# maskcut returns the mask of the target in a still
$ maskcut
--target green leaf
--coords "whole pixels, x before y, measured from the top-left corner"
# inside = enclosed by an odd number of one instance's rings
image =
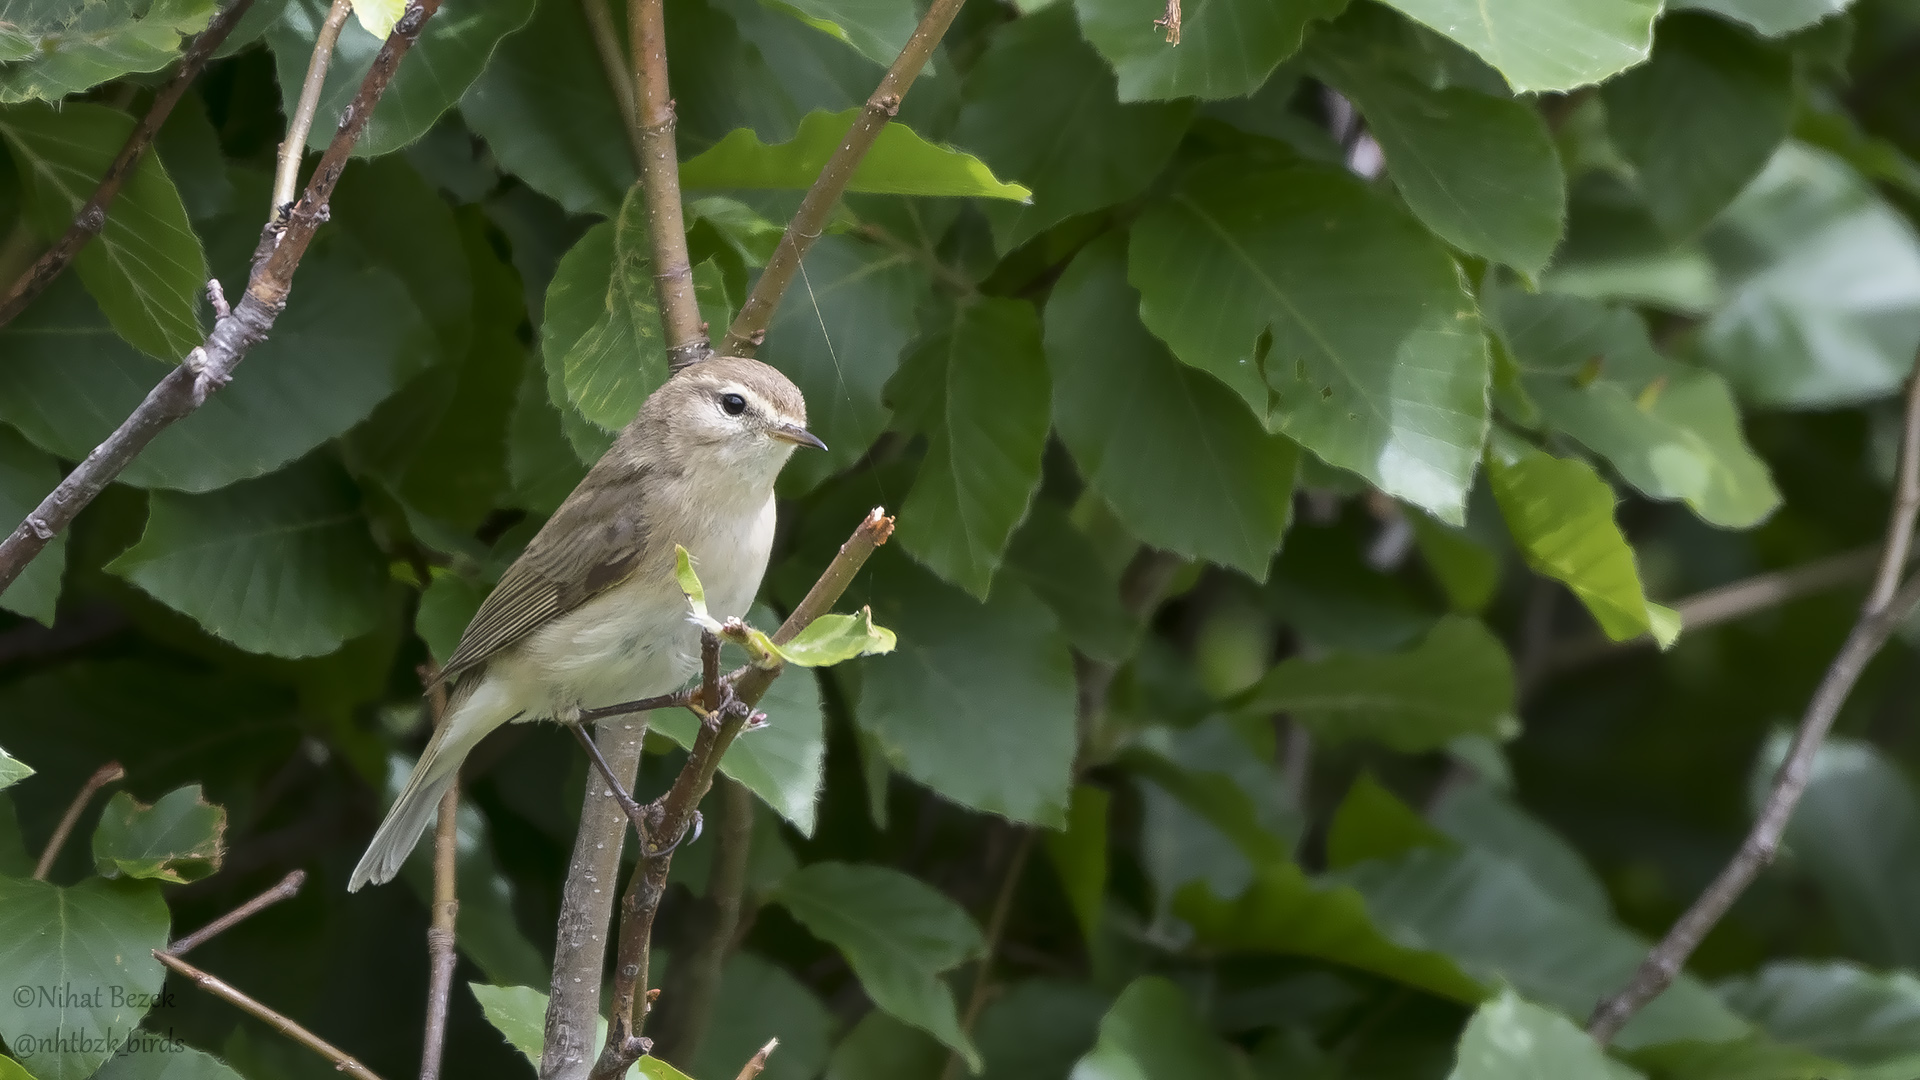
[[[141,804],[125,791],[116,793],[104,809],[93,836],[92,847],[96,871],[107,877],[149,878],[176,884],[198,880],[218,871],[223,858],[227,811],[206,801],[198,784],[177,788],[150,805]]]
[[[790,140],[769,147],[752,129],[736,129],[709,149],[681,164],[681,181],[686,188],[766,189],[808,189],[859,115],[859,109],[835,113],[812,111],[800,121],[797,134]],[[889,123],[884,127],[846,185],[846,192],[930,196],[972,196],[1023,201],[1032,194],[1027,188],[998,180],[986,165],[970,154],[931,143],[901,123]]]
[[[421,137],[462,95],[477,78],[502,38],[527,23],[535,7],[534,0],[480,0],[439,12],[426,22],[404,63],[394,73],[352,152],[357,157],[376,157],[398,150]],[[384,42],[355,21],[342,28],[316,116],[327,119],[314,124],[306,144],[310,150],[324,150],[336,132],[335,119],[351,103]],[[283,102],[297,101],[317,36],[329,8],[328,0],[288,0],[282,17],[267,33]]]
[[[1742,1039],[1718,1041],[1681,1040],[1648,1047],[1625,1055],[1632,1064],[1659,1080],[1894,1080],[1914,1074],[1894,1061],[1895,1071],[1882,1074],[1879,1070],[1857,1070],[1805,1052],[1773,1043],[1763,1037],[1751,1035]]]
[[[1044,840],[1073,912],[1091,948],[1099,933],[1108,872],[1108,816],[1110,797],[1106,789],[1079,783],[1074,787],[1069,804],[1065,830],[1046,832]]]
[[[509,287],[495,286],[505,310],[489,308],[477,294],[478,280],[489,264],[500,268],[501,260],[487,245],[484,232],[473,227],[473,218],[463,232],[445,198],[402,157],[388,157],[375,161],[353,162],[345,169],[329,205],[329,220],[337,222],[372,263],[392,271],[405,283],[407,293],[440,338],[442,360],[463,360],[474,335],[476,320],[499,320],[511,312],[510,336],[519,327],[512,294],[519,292],[517,280]]]
[[[721,771],[741,783],[805,835],[812,836],[815,828],[819,793],[823,779],[826,739],[824,717],[818,680],[809,670],[788,671],[775,681],[756,707],[768,715],[767,725],[741,733],[722,758]],[[667,710],[653,713],[651,727],[690,749],[698,732],[698,720],[685,710]],[[749,613],[752,623],[777,626],[778,619],[763,606]]]
[[[1920,855],[1920,798],[1901,767],[1865,741],[1833,736],[1825,741],[1815,758],[1805,792],[1786,830],[1785,843],[1797,867],[1810,876],[1834,913],[1835,924],[1853,954],[1869,962],[1888,967],[1920,967],[1920,933],[1909,914],[1920,901],[1920,882],[1911,871]],[[1789,737],[1778,731],[1766,740],[1748,781],[1752,804],[1758,808],[1785,756]]]
[[[443,568],[433,567],[428,585],[422,592],[415,615],[415,629],[437,663],[444,664],[458,646],[458,642],[486,595],[486,590],[478,584]]]
[[[159,0],[148,5],[95,3],[88,0],[56,0],[44,3],[8,5],[0,14],[6,26],[0,47],[0,104],[36,98],[53,101],[128,73],[157,71],[176,60],[184,37],[205,28],[218,7],[210,0]]]
[[[763,0],[771,9],[787,11],[808,25],[850,45],[862,55],[882,65],[891,65],[908,42],[918,22],[918,15],[914,5],[906,0]],[[930,63],[923,76],[933,75]]]
[[[1847,9],[1853,0],[1672,0],[1670,8],[1712,11],[1747,24],[1760,33],[1770,37],[1780,37],[1809,27]]]
[[[1078,34],[1072,14],[1063,3],[998,28],[965,80],[961,112],[953,134],[955,142],[978,153],[998,174],[1013,177],[1033,190],[1032,201],[1022,204],[995,202],[984,206],[998,252],[1010,251],[1066,218],[1128,200],[1140,194],[1161,170],[1187,128],[1193,109],[1188,103],[1130,105],[1118,102],[1114,75]],[[1158,48],[1164,48],[1146,20],[1136,28]]]
[[[832,666],[861,656],[885,654],[893,651],[897,640],[894,632],[873,624],[871,609],[864,606],[858,614],[830,614],[821,616],[787,643],[775,646],[779,654],[790,663],[806,667]]]
[[[1450,1080],[1531,1080],[1548,1077],[1558,1080],[1611,1080],[1617,1075],[1599,1044],[1563,1015],[1526,1001],[1509,990],[1480,1006],[1462,1034]]]
[[[873,605],[900,636],[896,651],[860,665],[861,691],[855,715],[860,726],[876,738],[889,766],[958,803],[1015,820],[1056,828],[1065,823],[1075,745],[1074,686],[1069,652],[1043,606],[1018,584],[1002,580],[984,604],[938,580],[888,549],[876,554],[868,570],[885,589]]]
[[[1164,913],[1169,902],[1188,881],[1202,880],[1222,895],[1238,895],[1252,881],[1255,867],[1286,861],[1297,844],[1305,822],[1284,778],[1277,771],[1270,726],[1251,728],[1224,715],[1214,715],[1186,730],[1150,729],[1117,759],[1127,770],[1152,782],[1140,788],[1145,810],[1141,835],[1142,858]]]
[[[1584,603],[1611,640],[1624,641],[1655,630],[1652,608],[1643,593],[1633,553],[1613,519],[1615,499],[1612,489],[1586,463],[1529,450],[1516,462],[1508,465],[1493,455],[1488,461],[1493,490],[1512,537],[1535,572],[1564,582]]]
[[[1305,0],[1280,4],[1249,0],[1221,0],[1189,6],[1180,25],[1177,47],[1154,24],[1167,10],[1158,0],[1075,0],[1074,6],[1087,39],[1116,71],[1121,101],[1164,100],[1191,97],[1217,99],[1240,97],[1258,90],[1279,63],[1297,50],[1308,24],[1338,15],[1347,0]]]
[[[1763,44],[1717,17],[1679,14],[1662,21],[1651,61],[1608,82],[1602,91],[1612,141],[1637,172],[1638,186],[1656,222],[1672,237],[1687,237],[1706,224],[1757,175],[1786,136],[1793,103],[1793,64],[1788,53]]]
[[[95,1080],[243,1080],[240,1074],[219,1059],[184,1044],[169,1030],[165,1033],[143,1030],[136,1033],[127,1046],[95,1074]],[[4,1076],[4,1069],[0,1067],[0,1076]]]
[[[169,913],[156,883],[89,879],[65,889],[39,881],[0,878],[0,967],[10,984],[33,988],[33,994],[22,994],[12,987],[0,998],[0,1038],[18,1053],[24,1050],[23,1040],[48,1040],[47,1052],[32,1054],[36,1080],[86,1080],[123,1044],[162,988],[164,971],[151,952],[168,944]]]
[[[1522,867],[1536,884],[1555,899],[1580,912],[1602,919],[1610,916],[1611,906],[1605,887],[1571,844],[1487,783],[1469,783],[1450,787],[1437,801],[1429,815],[1433,823],[1462,845],[1493,853]]]
[[[547,995],[529,987],[519,986],[504,987],[469,982],[469,988],[487,1019],[515,1050],[519,1050],[534,1068],[538,1070],[544,1042],[544,1017],[549,999]],[[594,1040],[596,1047],[604,1041],[605,1019],[595,1018],[599,1033]]]
[[[0,427],[0,522],[21,523],[58,484],[63,477],[58,462],[39,451],[12,429]],[[31,618],[47,626],[53,625],[66,561],[66,532],[57,533],[33,562],[0,595],[0,608]]]
[[[1104,498],[1128,531],[1154,547],[1230,566],[1263,581],[1289,522],[1298,452],[1288,439],[1268,433],[1217,380],[1179,364],[1139,321],[1140,297],[1126,280],[1124,236],[1116,235],[1100,238],[1078,255],[1054,287],[1046,309],[1046,354],[1054,382],[1053,421],[1087,485]]]
[[[806,866],[783,880],[770,896],[813,934],[840,950],[876,1006],[933,1036],[960,1053],[975,1070],[980,1066],[978,1053],[960,1027],[952,993],[939,975],[984,951],[984,941],[964,910],[933,888],[901,872],[882,867],[823,862]]]
[[[0,747],[0,790],[7,788],[35,774],[35,770],[18,759],[8,754],[4,749]]]
[[[1920,338],[1920,243],[1911,226],[1856,173],[1827,153],[1789,142],[1707,233],[1708,245],[1728,283],[1723,300],[1696,338],[1700,355],[1726,375],[1743,398],[1762,405],[1792,408],[1819,408],[1856,403],[1894,393],[1910,369]]]
[[[1158,976],[1144,976],[1129,984],[1100,1023],[1097,1045],[1075,1065],[1070,1080],[1186,1080],[1203,1076],[1214,1080],[1251,1079],[1252,1073],[1244,1057],[1216,1036],[1185,993],[1173,983]]]
[[[1250,692],[1245,708],[1260,712],[1286,711],[1320,737],[1331,740],[1370,739],[1402,752],[1415,753],[1438,749],[1462,734],[1497,735],[1512,724],[1514,681],[1512,665],[1503,646],[1478,620],[1448,615],[1411,651],[1390,655],[1336,654],[1314,660],[1292,657],[1271,670]]]
[[[721,976],[717,1000],[728,1003],[729,1007],[715,1010],[705,1039],[689,1064],[692,1076],[722,1078],[732,1075],[772,1037],[781,1040],[761,1076],[765,1080],[814,1080],[829,1055],[833,1017],[815,994],[784,969],[750,952],[737,951],[728,959]]]
[[[460,114],[484,140],[501,167],[571,212],[614,217],[636,176],[631,145],[579,3],[538,3],[527,26],[502,40],[490,61],[460,99]],[[553,116],[565,116],[565,123],[552,122]]]
[[[1386,0],[1391,6],[1473,51],[1499,71],[1517,93],[1563,90],[1601,81],[1646,59],[1653,36],[1653,22],[1660,10],[1660,0]]]
[[[1920,979],[1907,972],[1876,973],[1850,963],[1793,961],[1771,962],[1753,975],[1723,982],[1717,989],[1732,1008],[1755,1023],[1771,1037],[1850,1064],[1872,1066],[1920,1054]]]
[[[692,566],[689,554],[683,545],[675,544],[675,580],[686,598],[695,618],[704,624],[714,621],[707,611],[704,587]]]
[[[1103,564],[1091,538],[1081,531],[1065,508],[1048,498],[1036,498],[1008,547],[1004,569],[1041,599],[1051,610],[1075,648],[1093,658],[1116,664],[1124,662],[1138,644],[1142,622],[1121,606],[1121,580]]]
[[[1251,885],[1237,900],[1220,900],[1203,884],[1197,882],[1180,891],[1174,910],[1195,929],[1199,942],[1213,947],[1314,957],[1378,974],[1446,998],[1473,1004],[1487,995],[1484,989],[1443,954],[1403,943],[1377,927],[1360,892],[1339,883],[1314,883],[1293,863],[1260,867]]]
[[[686,1075],[668,1063],[644,1054],[635,1064],[640,1076],[649,1080],[691,1080]]]
[[[540,339],[551,386],[556,379],[563,386],[566,406],[603,431],[618,431],[636,416],[643,402],[668,378],[666,350],[661,326],[642,194],[635,184],[614,223],[595,226],[563,257],[548,290]]]
[[[143,154],[113,202],[100,233],[81,248],[73,264],[120,337],[154,357],[177,362],[204,340],[198,313],[199,296],[209,278],[207,260],[176,189],[157,155]],[[32,217],[43,239],[51,242],[64,233],[106,172],[134,125],[131,117],[103,106],[69,102],[58,110],[37,103],[0,111],[0,127],[32,192]]]
[[[1364,771],[1355,780],[1340,803],[1326,837],[1326,856],[1329,869],[1340,870],[1371,860],[1392,858],[1421,847],[1451,848],[1453,844],[1447,835],[1436,828],[1379,782],[1371,771]]]
[[[962,306],[949,323],[932,332],[905,360],[886,388],[899,426],[928,436],[928,452],[902,510],[899,538],[909,552],[935,572],[984,600],[1015,527],[1025,515],[1040,476],[1041,459],[1048,433],[1050,386],[1035,309],[1023,300],[981,299]]]
[[[1308,65],[1356,104],[1385,156],[1388,172],[1413,213],[1442,239],[1466,252],[1509,265],[1526,277],[1536,277],[1550,260],[1561,236],[1566,214],[1566,184],[1560,160],[1544,121],[1530,103],[1457,85],[1434,89],[1377,59],[1366,31],[1372,20],[1349,19],[1315,36]]]
[[[1648,943],[1613,922],[1576,909],[1547,892],[1521,865],[1486,850],[1419,847],[1393,858],[1362,863],[1333,876],[1361,893],[1374,923],[1403,946],[1443,953],[1486,986],[1508,983],[1522,994],[1573,1015],[1587,1016],[1602,997],[1619,990],[1646,955]],[[1737,1038],[1750,1030],[1695,979],[1685,974],[1630,1022],[1617,1041],[1626,1050],[1687,1038],[1713,1042]]]
[[[434,342],[398,280],[386,271],[368,267],[339,246],[321,245],[303,259],[297,287],[268,339],[251,350],[228,384],[194,412],[160,433],[117,479],[132,486],[202,492],[272,472],[354,426],[421,368]],[[43,450],[78,462],[118,427],[169,370],[123,344],[77,281],[62,277],[20,317],[0,330],[0,416]]]
[[[1759,523],[1781,503],[1767,466],[1747,444],[1731,393],[1718,374],[1666,359],[1655,351],[1637,314],[1572,297],[1527,294],[1499,288],[1485,294],[1519,369],[1522,386],[1548,423],[1606,458],[1622,477],[1650,498],[1684,500],[1703,520],[1726,528],[1745,528]]]
[[[321,656],[373,628],[386,604],[386,564],[359,511],[359,495],[337,464],[317,456],[285,472],[200,495],[156,493],[150,499],[148,524],[139,542],[106,567],[127,579],[161,602],[197,620],[206,630],[248,651],[288,657]]]
[[[1151,207],[1133,228],[1129,278],[1141,291],[1141,319],[1182,361],[1215,374],[1279,429],[1328,463],[1358,473],[1382,489],[1458,524],[1487,427],[1488,357],[1476,310],[1448,253],[1419,225],[1345,173],[1319,167],[1256,169],[1230,163],[1197,167],[1174,196]]]
[[[880,1009],[872,1009],[836,1046],[827,1065],[826,1080],[937,1080],[951,1055],[949,1050],[919,1029],[903,1023]]]
[[[403,0],[358,0],[353,6],[353,12],[360,25],[373,37],[383,40],[390,34],[406,6]]]
[[[759,357],[791,378],[808,401],[808,427],[830,446],[828,451],[796,455],[781,474],[781,493],[798,494],[862,459],[887,425],[888,411],[882,403],[883,389],[917,330],[916,306],[929,290],[927,276],[908,254],[849,236],[829,233],[809,248],[800,277],[776,310]]]

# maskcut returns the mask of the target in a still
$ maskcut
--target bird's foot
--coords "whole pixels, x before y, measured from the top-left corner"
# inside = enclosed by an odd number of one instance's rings
[[[768,721],[767,714],[755,710],[737,695],[731,679],[722,679],[720,683],[720,698],[718,707],[710,711],[704,708],[700,693],[696,691],[694,698],[689,704],[706,722],[720,723],[730,719],[742,720],[742,730],[752,730],[765,726]]]
[[[672,853],[683,844],[697,841],[703,829],[703,816],[697,808],[692,813],[688,826],[682,830],[681,835],[663,847],[655,848],[648,844],[647,849],[648,857],[659,857]]]

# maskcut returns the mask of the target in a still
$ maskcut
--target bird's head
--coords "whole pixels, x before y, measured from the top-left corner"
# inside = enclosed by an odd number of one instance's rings
[[[806,405],[800,390],[777,369],[755,360],[736,357],[715,357],[695,363],[675,375],[652,396],[641,414],[645,427],[667,436],[681,460],[694,469],[710,463],[724,467],[750,483],[770,485],[797,446],[827,449],[822,441],[808,431]]]

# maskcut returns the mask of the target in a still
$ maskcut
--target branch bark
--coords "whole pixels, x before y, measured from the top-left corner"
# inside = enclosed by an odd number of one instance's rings
[[[671,372],[711,355],[712,350],[698,309],[686,239],[677,163],[676,117],[669,87],[663,0],[632,0],[629,6],[629,29],[635,105],[638,118],[639,180],[646,210],[656,285]]]
[[[340,32],[352,10],[352,0],[334,0],[318,31],[299,97],[289,120],[286,136],[279,148],[276,172],[269,209],[271,214],[292,202],[298,189],[298,173]]]
[[[248,351],[266,338],[286,302],[293,275],[318,226],[327,218],[327,203],[356,142],[400,62],[442,0],[412,0],[375,59],[300,200],[292,205],[283,221],[271,221],[264,229],[248,284],[238,304],[229,311],[215,281],[208,283],[218,318],[208,339],[157,384],[133,413],[53,490],[4,541],[0,541],[0,591],[4,591],[24,569],[160,432],[194,411],[227,382]]]
[[[1587,1025],[1590,1036],[1605,1046],[1638,1012],[1671,985],[1698,946],[1776,854],[1784,831],[1807,785],[1819,749],[1861,673],[1901,622],[1920,604],[1920,574],[1896,590],[1887,585],[1899,579],[1907,560],[1916,513],[1920,513],[1920,376],[1910,380],[1906,425],[1894,500],[1876,582],[1852,630],[1817,687],[1757,818],[1731,861],[1651,951],[1622,990],[1599,1004]]]
[[[675,960],[663,985],[652,1054],[671,1063],[689,1065],[709,1030],[724,966],[733,949],[743,905],[754,826],[753,794],[743,785],[722,775],[716,781],[719,788],[715,849],[704,895],[692,913],[691,924],[675,951]]]
[[[540,1073],[541,1080],[585,1080],[592,1067],[608,933],[628,820],[606,786],[590,768],[574,848],[563,887]],[[637,772],[647,726],[645,713],[601,719],[596,725],[596,746],[630,792]]]
[[[177,72],[161,87],[144,117],[136,125],[66,232],[16,281],[0,304],[0,327],[4,325],[26,308],[65,268],[86,244],[104,228],[110,206],[168,116],[207,62],[252,5],[253,0],[234,0],[185,48]]]
[[[378,1076],[351,1055],[327,1042],[297,1023],[230,985],[167,951],[154,950],[152,955],[165,966],[186,978],[200,988],[227,1001],[328,1060],[336,1071],[359,1080],[381,1080]]]
[[[305,870],[294,870],[273,887],[213,921],[198,931],[175,940],[165,951],[176,956],[183,955],[233,926],[266,908],[296,895],[304,884],[306,877]]]
[[[32,875],[34,880],[45,880],[58,856],[81,816],[96,794],[107,785],[118,781],[126,776],[123,767],[117,762],[110,762],[97,769],[88,779],[74,798],[58,823],[39,859]]]
[[[429,983],[420,1080],[438,1080],[441,1068],[450,993],[456,960],[455,944],[458,903],[456,888],[457,868],[459,785],[457,781],[443,796],[439,805],[434,841],[434,897],[430,927],[428,931]],[[444,689],[436,686],[436,727],[444,708]]]
[[[821,235],[835,207],[860,163],[886,124],[896,115],[903,99],[961,7],[963,0],[933,0],[910,38],[803,199],[775,251],[719,346],[721,354],[752,357],[763,340],[773,315],[809,247]]]

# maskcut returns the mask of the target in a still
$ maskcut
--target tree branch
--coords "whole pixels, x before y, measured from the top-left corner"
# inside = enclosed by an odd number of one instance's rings
[[[607,1039],[591,1074],[592,1080],[616,1080],[651,1046],[639,1033],[645,1022],[646,991],[652,927],[665,888],[673,854],[712,783],[725,752],[745,725],[752,708],[782,670],[751,667],[733,680],[733,698],[745,708],[706,711],[686,761],[670,789],[648,806],[651,826],[641,838],[640,854],[624,898]],[[891,535],[894,520],[877,507],[859,525],[800,604],[772,637],[777,642],[788,641],[835,604],[873,551]],[[717,638],[710,649],[703,640],[704,696],[711,702],[718,686]]]
[[[361,1080],[381,1080],[378,1076],[355,1058],[322,1039],[297,1023],[206,972],[167,951],[153,950],[152,955],[163,964],[204,990],[232,1004],[330,1061],[336,1071]]]
[[[296,869],[288,874],[275,886],[216,919],[198,931],[176,940],[165,951],[176,956],[183,955],[240,922],[266,908],[296,895],[305,883],[306,871]]]
[[[606,934],[612,914],[628,818],[612,797],[613,791],[590,770],[574,849],[563,887],[539,1076],[544,1080],[585,1080],[591,1067],[606,953]],[[636,776],[647,726],[645,714],[629,714],[600,720],[596,726],[596,744],[610,767],[630,791]]]
[[[1818,750],[1863,670],[1897,627],[1920,603],[1920,574],[1896,591],[1881,586],[1898,581],[1907,560],[1916,512],[1920,512],[1920,378],[1911,379],[1899,474],[1876,584],[1852,630],[1817,687],[1753,826],[1730,862],[1652,950],[1622,990],[1599,1004],[1589,1022],[1588,1033],[1603,1045],[1611,1041],[1637,1012],[1671,985],[1697,947],[1776,854],[1784,831],[1807,785]]]
[[[765,1068],[768,1059],[773,1051],[777,1048],[779,1040],[775,1038],[770,1040],[745,1064],[737,1075],[736,1080],[755,1080]]]
[[[64,234],[16,281],[0,304],[0,327],[4,325],[26,308],[65,268],[86,244],[104,228],[110,207],[128,177],[166,119],[207,62],[252,5],[253,0],[234,0],[186,47],[175,74],[161,87],[144,117],[136,123],[122,147]]]
[[[774,254],[753,287],[719,347],[724,355],[753,356],[763,339],[777,306],[811,244],[819,238],[858,166],[886,124],[897,114],[903,99],[961,7],[963,0],[933,0],[914,32],[809,190],[787,227]]]
[[[109,762],[98,769],[90,776],[73,799],[57,825],[38,861],[32,876],[34,880],[45,880],[64,845],[93,797],[105,786],[123,779],[126,773],[118,762]]]
[[[455,933],[459,903],[456,895],[459,788],[457,781],[441,798],[434,838],[434,897],[431,926],[428,931],[429,983],[420,1080],[438,1080],[440,1075],[450,993],[456,960]],[[438,693],[444,700],[444,689]]]
[[[4,541],[0,541],[0,591],[4,591],[26,567],[159,433],[193,411],[228,381],[248,350],[266,338],[285,303],[295,271],[318,226],[325,220],[327,203],[352,150],[399,63],[442,0],[411,0],[368,72],[300,200],[289,209],[284,222],[272,221],[265,227],[245,294],[229,312],[215,282],[210,284],[218,317],[205,342],[165,376],[111,436],[94,449]]]
[[[743,785],[722,775],[715,780],[719,788],[715,849],[704,895],[692,913],[691,924],[675,951],[675,960],[664,983],[652,1054],[671,1063],[691,1064],[709,1029],[722,973],[733,947],[743,905],[754,827],[753,794]]]
[[[298,189],[299,170],[339,35],[352,9],[352,0],[333,0],[317,34],[300,94],[289,120],[286,136],[279,148],[276,172],[269,209],[271,213],[292,202]]]
[[[619,43],[608,0],[581,0],[590,35],[619,110],[636,168],[641,168],[645,155],[635,96],[635,85],[628,73],[627,62]]]
[[[686,239],[678,171],[675,112],[669,85],[662,0],[630,0],[629,29],[635,105],[638,118],[639,177],[646,210],[656,285],[671,372],[709,356],[712,350],[698,309]]]

